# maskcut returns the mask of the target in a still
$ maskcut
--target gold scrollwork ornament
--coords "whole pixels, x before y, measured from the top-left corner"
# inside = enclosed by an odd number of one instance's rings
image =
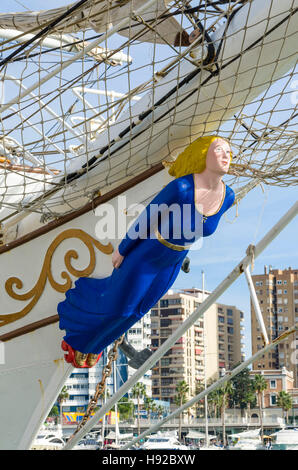
[[[45,287],[47,279],[49,280],[51,287],[57,291],[63,293],[70,289],[72,285],[72,280],[69,273],[77,277],[86,277],[91,275],[95,267],[95,247],[103,253],[108,255],[113,252],[113,247],[111,243],[104,245],[100,242],[84,231],[80,229],[68,229],[61,233],[53,240],[46,253],[40,275],[38,280],[32,289],[26,293],[22,294],[15,293],[14,289],[22,289],[24,283],[17,277],[8,278],[5,284],[5,290],[11,298],[22,301],[31,300],[25,308],[15,313],[0,315],[0,327],[20,319],[27,315],[37,303]],[[51,269],[52,258],[55,251],[61,242],[70,238],[76,238],[81,240],[88,248],[90,256],[90,260],[88,265],[85,269],[79,270],[73,267],[71,263],[73,259],[79,259],[78,253],[72,249],[66,252],[64,259],[67,271],[62,271],[61,276],[66,282],[61,284],[54,280]]]

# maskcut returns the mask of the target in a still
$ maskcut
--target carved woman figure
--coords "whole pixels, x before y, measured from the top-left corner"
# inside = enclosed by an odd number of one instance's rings
[[[209,236],[215,232],[221,217],[234,203],[235,196],[233,190],[222,181],[223,176],[228,172],[231,159],[231,148],[226,140],[218,136],[204,136],[191,143],[177,158],[170,168],[169,173],[176,178],[165,186],[140,215],[129,229],[112,256],[113,270],[111,275],[102,279],[88,278],[79,278],[75,283],[75,287],[66,293],[66,299],[57,306],[60,319],[60,329],[66,330],[63,345],[64,350],[72,353],[72,363],[77,367],[90,367],[96,363],[103,349],[117,339],[153,307],[172,285],[177,277],[183,262],[192,244],[203,236]]]

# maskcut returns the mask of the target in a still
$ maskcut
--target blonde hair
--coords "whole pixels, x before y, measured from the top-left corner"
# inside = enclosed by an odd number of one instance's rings
[[[221,137],[217,135],[211,136],[204,136],[197,139],[185,148],[184,150],[177,158],[174,162],[166,162],[169,167],[170,165],[169,171],[168,169],[170,175],[176,178],[190,174],[195,173],[201,173],[206,167],[206,159],[208,150],[212,142],[217,139],[221,139],[227,142],[226,140]]]

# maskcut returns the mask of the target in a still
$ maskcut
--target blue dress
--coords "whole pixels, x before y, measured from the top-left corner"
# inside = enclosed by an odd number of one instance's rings
[[[66,299],[57,305],[60,319],[59,328],[67,331],[64,340],[74,349],[86,353],[99,353],[127,330],[152,308],[169,289],[177,278],[182,264],[190,245],[201,237],[205,237],[214,233],[221,217],[233,204],[235,196],[233,190],[226,185],[223,199],[219,210],[214,214],[206,218],[200,213],[195,204],[195,188],[193,174],[175,179],[162,189],[135,221],[118,247],[120,253],[124,258],[119,268],[114,270],[110,276],[101,279],[91,278],[79,278],[75,283],[75,287],[66,292]]]

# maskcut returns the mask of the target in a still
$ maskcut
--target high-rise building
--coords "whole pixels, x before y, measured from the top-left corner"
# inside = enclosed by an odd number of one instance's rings
[[[243,350],[244,344],[244,327],[243,323],[244,319],[244,313],[235,306],[216,303],[211,306],[205,313],[204,326],[206,342],[206,369],[207,377],[216,378],[220,376],[223,369],[230,370],[239,363],[245,361],[245,355]]]
[[[270,342],[294,325],[298,320],[298,269],[289,268],[284,270],[268,268],[265,265],[263,274],[253,275],[252,277],[265,326],[268,337]],[[296,388],[298,385],[298,373],[296,353],[296,340],[297,336],[292,335],[253,363],[254,370],[263,370],[280,369],[284,367],[293,372]],[[264,342],[261,330],[255,314],[253,305],[251,302],[251,321],[252,353],[254,354],[264,346]]]
[[[109,359],[108,356],[109,347],[104,350],[102,356],[97,364],[91,368],[74,368],[69,378],[66,380],[65,385],[67,389],[68,397],[63,403],[63,412],[81,413],[86,411],[90,400],[95,394],[97,385],[102,379],[103,370]],[[111,375],[106,378],[106,388],[109,396],[113,395],[114,391],[119,389],[127,379],[127,360],[125,355],[118,349],[118,356],[116,360],[113,364]],[[103,398],[105,397],[100,397],[100,402]]]
[[[189,397],[196,395],[196,387],[199,383],[203,384],[205,380],[214,379],[219,377],[221,369],[230,369],[245,358],[242,349],[242,325],[243,313],[235,307],[221,304],[213,304],[205,313],[202,318],[198,319],[152,369],[152,397],[157,399],[168,400],[173,404],[176,393],[176,387],[179,382],[185,381],[189,388]],[[171,289],[151,310],[151,346],[153,350],[159,348],[174,331],[185,321],[210,293],[199,289],[185,289],[175,294]]]
[[[134,347],[137,351],[141,351],[146,348],[151,348],[151,317],[150,311],[142,317],[138,322],[134,324],[132,328],[128,330],[127,335],[127,340],[130,345]],[[151,370],[148,370],[145,374],[139,381],[145,384],[146,390],[146,395],[150,398],[152,394],[151,387]],[[135,369],[128,366],[128,379],[135,373]]]
[[[114,346],[112,345],[104,350],[102,356],[97,364],[93,367],[89,369],[85,369],[75,368],[70,376],[66,381],[65,385],[69,396],[63,403],[63,412],[82,413],[86,411],[89,401],[95,395],[97,383],[101,382],[104,368],[109,361],[108,354],[109,349]],[[119,389],[135,371],[135,370],[128,366],[128,359],[118,347],[118,356],[116,362],[116,366],[114,371],[114,365],[110,376],[106,378],[107,395],[112,396],[115,390]],[[149,312],[135,324],[127,333],[127,341],[138,351],[151,346],[151,320]],[[151,397],[151,372],[149,369],[140,381],[144,383],[146,388],[146,395]]]

